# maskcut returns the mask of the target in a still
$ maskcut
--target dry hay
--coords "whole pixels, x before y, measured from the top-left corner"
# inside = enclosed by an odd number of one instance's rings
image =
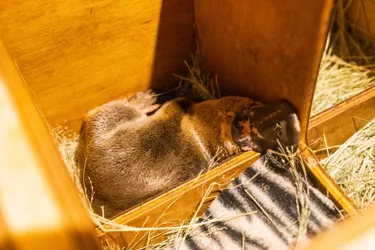
[[[346,100],[354,95],[359,93],[368,88],[375,86],[375,78],[373,69],[373,65],[358,66],[355,62],[348,62],[334,54],[327,53],[323,57],[317,82],[317,87],[314,94],[314,98],[311,113],[311,115],[314,115],[329,108],[342,101]]]
[[[373,203],[375,199],[375,118],[355,134],[340,147],[336,152],[325,159],[322,162],[330,176],[342,187],[344,191],[352,200],[359,209],[364,209]]]
[[[367,55],[373,55],[373,49],[366,41],[362,41],[352,32],[353,24],[345,18],[347,9],[349,8],[352,1],[338,0],[334,9],[330,35],[328,38],[326,47],[320,67],[311,113],[313,115],[325,110],[342,101],[375,85],[375,63],[374,58]]]

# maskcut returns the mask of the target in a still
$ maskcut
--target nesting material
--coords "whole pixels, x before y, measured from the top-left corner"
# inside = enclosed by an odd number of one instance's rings
[[[375,201],[375,118],[355,134],[347,141],[333,154],[322,161],[322,163],[328,172],[343,189],[345,193],[349,196],[358,207],[360,209],[364,209]]]
[[[178,92],[183,95],[187,93],[200,100],[207,100],[220,98],[221,96],[217,75],[205,74],[202,71],[202,59],[200,49],[197,43],[197,48],[195,52],[191,56],[191,64],[184,62],[189,72],[188,76],[183,76],[176,74],[173,75],[179,79],[179,84],[177,88]]]
[[[74,158],[76,149],[78,142],[78,134],[71,132],[65,127],[58,127],[54,128],[50,127],[50,132],[55,143],[62,156],[62,158],[79,192],[79,195],[83,203],[86,208],[92,216],[93,212],[91,206],[91,199],[87,196],[85,191],[80,182],[81,174],[79,169],[76,165]]]
[[[330,32],[321,64],[312,106],[311,114],[312,116],[329,108],[342,101],[346,100],[352,96],[365,90],[375,85],[374,77],[375,69],[374,57],[368,56],[374,54],[374,49],[370,47],[368,43],[359,39],[353,31],[353,24],[346,17],[346,13],[352,1],[342,0],[337,0],[333,11],[333,15]]]
[[[371,87],[375,86],[375,77],[373,69],[373,65],[360,66],[353,62],[347,62],[343,59],[333,54],[325,54],[321,63],[320,70],[318,77],[317,87],[315,91],[311,114],[314,115],[329,108],[342,101],[346,100],[352,96],[361,92]]]

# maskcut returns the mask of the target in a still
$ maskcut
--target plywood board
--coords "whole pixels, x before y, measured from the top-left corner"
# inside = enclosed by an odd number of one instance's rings
[[[42,111],[51,125],[65,125],[78,132],[83,117],[89,109],[124,95],[153,87],[166,87],[174,82],[173,73],[178,73],[185,68],[184,61],[189,59],[194,46],[193,35],[193,0],[182,1],[166,0],[128,0],[124,1],[112,0],[63,0],[38,1],[28,0],[15,0],[13,1],[0,1],[0,35],[6,44],[13,59],[17,62],[24,78]]]

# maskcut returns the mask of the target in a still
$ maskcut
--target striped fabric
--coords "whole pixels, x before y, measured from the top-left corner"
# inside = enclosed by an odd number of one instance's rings
[[[298,244],[307,243],[310,238],[323,230],[332,226],[337,220],[341,218],[340,214],[331,201],[309,183],[304,175],[292,170],[296,168],[289,165],[280,166],[281,159],[270,153],[263,156],[229,185],[227,189],[223,191],[204,213],[197,222],[202,224],[175,241],[174,249],[262,249],[292,249]],[[297,168],[302,168],[298,159],[294,161]],[[215,222],[204,224],[209,220],[214,220]]]

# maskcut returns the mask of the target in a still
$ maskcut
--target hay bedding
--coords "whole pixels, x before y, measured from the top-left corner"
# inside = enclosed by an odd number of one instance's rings
[[[344,189],[349,198],[351,198],[355,204],[360,209],[364,209],[373,203],[375,198],[375,118],[355,134],[340,147],[336,152],[325,159],[322,162],[330,176]]]

